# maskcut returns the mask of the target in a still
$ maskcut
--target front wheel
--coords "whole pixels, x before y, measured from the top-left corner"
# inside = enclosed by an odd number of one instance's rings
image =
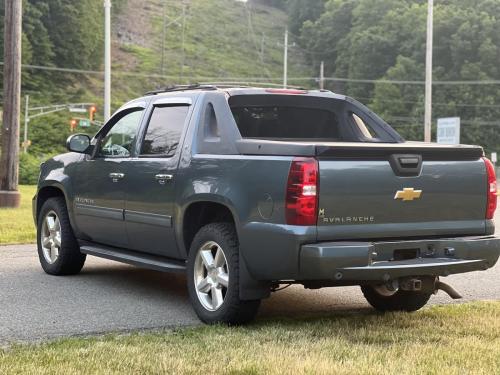
[[[220,323],[232,325],[246,323],[254,319],[260,305],[260,300],[242,301],[239,296],[239,245],[234,225],[227,223],[213,223],[202,227],[196,235],[191,245],[187,264],[188,270],[188,289],[191,302],[196,313],[202,321],[209,324]]]
[[[389,289],[384,285],[362,285],[361,289],[364,296],[371,306],[378,310],[383,312],[388,311],[404,311],[411,312],[416,311],[426,305],[432,294],[428,292],[406,291],[399,289],[394,291]]]
[[[70,223],[66,205],[64,198],[60,197],[48,198],[42,206],[38,219],[37,228],[37,240],[39,259],[42,267],[45,272],[52,275],[68,275],[77,273],[82,269],[87,255],[81,253]]]

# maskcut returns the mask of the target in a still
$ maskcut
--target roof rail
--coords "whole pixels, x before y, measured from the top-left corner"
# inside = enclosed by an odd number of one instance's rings
[[[154,95],[167,92],[183,91],[190,90],[217,90],[217,86],[213,85],[201,84],[189,84],[187,85],[172,85],[145,93],[146,96],[150,95]]]

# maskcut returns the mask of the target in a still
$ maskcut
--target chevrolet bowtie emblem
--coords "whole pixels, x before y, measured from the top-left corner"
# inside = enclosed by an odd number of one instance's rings
[[[399,190],[395,193],[394,199],[401,199],[404,201],[412,201],[412,200],[420,198],[421,194],[422,194],[422,190],[414,190],[414,188],[404,188],[403,190]]]

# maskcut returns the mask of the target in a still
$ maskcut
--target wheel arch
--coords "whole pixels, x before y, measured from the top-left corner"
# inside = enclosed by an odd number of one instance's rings
[[[35,213],[34,211],[35,226],[38,222],[39,215],[41,208],[47,199],[55,197],[63,197],[65,201],[71,226],[75,230],[74,220],[72,207],[68,198],[67,192],[64,187],[60,182],[56,181],[44,181],[43,185],[39,187],[36,197],[36,203],[34,207]]]
[[[239,238],[239,219],[234,210],[234,207],[221,200],[213,200],[199,200],[191,202],[185,207],[180,225],[181,225],[180,234],[181,242],[179,242],[180,248],[185,251],[186,257],[194,237],[201,227],[210,223],[219,222],[230,222],[234,224],[236,232]],[[240,290],[240,298],[243,300],[252,300],[270,297],[270,283],[266,281],[259,281],[254,279],[249,272],[246,263],[245,258],[240,251],[239,258],[239,262],[240,274],[239,278]]]
[[[208,200],[199,200],[190,203],[184,210],[182,218],[182,226],[180,232],[182,240],[181,245],[186,255],[189,253],[189,249],[196,233],[205,225],[217,222],[229,222],[234,224],[237,229],[237,224],[235,216],[232,210],[228,206],[228,205],[218,201]]]

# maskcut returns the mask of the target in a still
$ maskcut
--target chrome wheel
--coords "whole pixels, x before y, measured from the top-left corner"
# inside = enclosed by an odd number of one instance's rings
[[[61,247],[61,228],[60,221],[57,215],[54,211],[49,211],[45,217],[43,221],[41,235],[41,243],[43,255],[46,261],[50,264],[55,263],[58,259]]]
[[[227,292],[229,280],[229,273],[227,261],[224,253],[221,247],[215,241],[209,241],[202,245],[198,251],[194,264],[194,283],[198,299],[205,309],[211,311],[215,311],[220,308],[223,303]]]

